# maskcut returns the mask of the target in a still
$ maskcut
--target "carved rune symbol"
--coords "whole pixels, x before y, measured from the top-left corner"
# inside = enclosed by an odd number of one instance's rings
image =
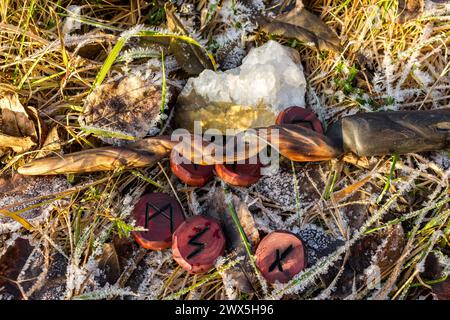
[[[168,220],[170,221],[170,231],[172,234],[174,230],[173,221],[173,208],[171,203],[166,204],[166,205],[161,208],[159,208],[155,206],[150,203],[146,203],[145,223],[145,228],[148,229],[148,222],[155,217],[161,214]],[[153,215],[149,216],[149,210],[151,206],[155,212]],[[169,217],[166,212],[165,212],[169,207]]]
[[[283,272],[282,260],[286,258],[293,249],[293,246],[291,245],[280,254],[280,250],[278,249],[276,250],[275,257],[275,261],[271,264],[269,268],[269,272],[272,272],[277,267],[280,272]]]
[[[189,259],[193,257],[199,253],[204,249],[205,245],[204,243],[198,242],[197,241],[199,238],[209,230],[209,227],[206,227],[200,231],[191,238],[188,243],[190,245],[197,247],[197,248],[192,251],[187,257],[187,259]]]

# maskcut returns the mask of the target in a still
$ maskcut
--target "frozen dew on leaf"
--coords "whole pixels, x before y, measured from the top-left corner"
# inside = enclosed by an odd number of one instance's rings
[[[83,114],[79,117],[79,122],[86,131],[96,134],[101,139],[107,143],[116,145],[120,145],[129,140],[139,139],[151,133],[155,130],[160,118],[162,95],[161,87],[139,77],[134,75],[122,77],[118,79],[104,84],[96,88],[88,97],[85,102]]]

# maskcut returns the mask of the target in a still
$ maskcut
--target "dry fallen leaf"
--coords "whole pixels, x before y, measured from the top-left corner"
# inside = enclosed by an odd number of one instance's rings
[[[257,19],[262,31],[271,34],[282,36],[288,38],[294,38],[300,41],[308,43],[313,43],[318,50],[329,50],[337,52],[341,52],[340,40],[334,32],[318,17],[305,9],[301,0],[297,0],[295,8],[289,12],[278,15],[275,19],[263,17]]]
[[[369,175],[359,181],[352,184],[340,190],[333,193],[334,201],[338,202],[354,193],[354,192],[362,187],[373,178],[373,175]]]
[[[97,136],[102,140],[107,143],[115,145],[122,145],[128,140],[132,140],[142,138],[150,133],[154,133],[160,120],[161,100],[162,95],[160,86],[155,85],[134,75],[129,75],[103,84],[95,89],[87,98],[84,105],[83,113],[79,118],[82,129]]]
[[[400,224],[397,224],[378,232],[367,235],[354,245],[351,250],[351,255],[349,259],[349,265],[352,270],[358,274],[362,274],[368,267],[372,266],[378,268],[374,270],[381,275],[384,275],[393,267],[401,257],[405,244],[405,236],[403,228]]]
[[[437,298],[439,300],[450,300],[450,278],[442,282],[436,284],[432,286],[433,292],[433,293]]]
[[[378,247],[377,252],[373,260],[374,262],[380,269],[381,274],[387,272],[397,261],[400,257],[404,248],[405,242],[405,236],[403,228],[400,223],[391,227],[385,232],[383,236],[384,242]]]
[[[50,153],[55,151],[59,151],[61,148],[61,140],[59,136],[57,127],[56,126],[51,128],[45,140],[42,145],[41,149],[36,156],[36,158],[42,158],[46,156]]]
[[[98,264],[100,269],[104,272],[106,281],[111,284],[115,284],[119,279],[122,273],[125,269],[129,261],[133,254],[133,242],[129,239],[122,239],[116,236],[111,243],[105,243],[103,247],[103,252],[99,259]]]
[[[5,253],[0,259],[0,295],[7,297],[14,297],[14,299],[23,299],[20,291],[15,282],[19,275],[33,249],[28,240],[22,238],[18,238],[13,245],[9,246]]]
[[[171,38],[170,41],[169,50],[174,56],[181,67],[185,71],[190,75],[198,75],[205,69],[214,69],[211,61],[202,48],[175,38]],[[183,25],[181,21],[177,16],[175,12],[176,9],[174,5],[169,3],[165,6],[167,25],[170,31],[186,36],[190,36],[189,35],[186,29]]]
[[[28,151],[41,141],[45,133],[45,126],[43,122],[40,118],[37,110],[31,107],[25,108],[19,101],[17,94],[4,91],[0,93],[0,153],[4,153],[6,150],[11,149],[15,152],[19,153]]]
[[[36,145],[30,137],[17,137],[6,135],[0,133],[0,154],[4,154],[7,149],[10,148],[15,152],[17,153],[21,153],[29,150],[34,146]]]
[[[424,7],[424,1],[422,0],[399,0],[398,3],[398,21],[401,23],[405,23],[418,17],[422,14]]]

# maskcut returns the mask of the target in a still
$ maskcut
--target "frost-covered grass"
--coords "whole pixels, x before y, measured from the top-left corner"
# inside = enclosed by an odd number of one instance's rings
[[[230,188],[249,206],[262,233],[284,228],[303,235],[312,248],[326,246],[325,234],[340,244],[325,256],[312,256],[311,265],[288,284],[266,289],[263,282],[258,293],[250,295],[233,291],[220,274],[242,259],[231,255],[221,260],[216,269],[205,275],[190,276],[173,262],[169,250],[162,252],[146,252],[132,242],[111,247],[114,241],[126,241],[133,226],[129,216],[134,202],[145,190],[160,191],[176,194],[189,216],[203,211],[209,185],[199,191],[180,184],[171,174],[167,160],[152,168],[66,177],[68,186],[53,191],[53,196],[18,204],[13,207],[45,206],[45,216],[20,229],[0,228],[0,259],[19,236],[28,238],[34,249],[18,278],[19,293],[13,297],[0,289],[0,298],[86,299],[90,298],[181,299],[257,298],[335,298],[345,275],[341,268],[350,258],[350,247],[359,241],[401,225],[404,230],[405,244],[396,260],[384,270],[376,282],[356,281],[346,299],[412,299],[429,296],[431,284],[446,278],[430,281],[422,278],[426,257],[433,251],[449,272],[449,241],[450,233],[449,186],[450,164],[448,152],[442,151],[401,156],[392,164],[392,156],[355,160],[348,159],[313,165],[284,163],[283,173],[264,184],[245,190]],[[16,90],[22,103],[37,108],[49,127],[59,127],[63,150],[67,153],[102,145],[101,141],[80,128],[78,121],[86,97],[99,80],[107,80],[130,70],[137,74],[151,73],[153,78],[180,88],[185,83],[176,76],[180,67],[170,55],[165,58],[166,74],[161,75],[161,49],[140,37],[131,37],[143,29],[167,34],[162,4],[155,0],[136,7],[137,2],[69,1],[32,0],[18,1],[1,0],[0,5],[0,86]],[[396,23],[397,1],[347,0],[305,0],[305,5],[322,18],[339,36],[344,49],[342,53],[320,52],[296,41],[271,37],[299,51],[308,84],[306,101],[326,125],[343,116],[361,112],[384,110],[414,110],[450,107],[450,5],[436,5],[427,0],[423,16],[402,25]],[[265,1],[254,0],[253,9],[232,1],[178,1],[179,11],[193,40],[212,51],[221,68],[237,67],[251,46],[263,44],[269,37],[260,33],[251,18],[255,9],[264,9]],[[34,151],[22,155],[6,154],[1,158],[0,173],[5,177],[34,156]],[[133,249],[120,263],[120,274],[110,283],[111,275],[101,267],[106,259],[111,266],[121,247]],[[376,256],[387,244],[382,241],[367,259],[373,263],[360,273],[370,276],[374,271]],[[123,51],[114,53],[114,61],[106,59],[118,42]],[[314,230],[321,234],[320,238],[308,237]],[[331,281],[324,281],[325,275],[333,275]],[[6,215],[8,208],[1,209],[0,215]]]

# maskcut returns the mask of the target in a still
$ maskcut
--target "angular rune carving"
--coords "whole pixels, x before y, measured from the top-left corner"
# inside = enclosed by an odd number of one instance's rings
[[[199,253],[204,249],[205,245],[204,243],[198,242],[197,241],[199,238],[209,230],[209,227],[206,227],[200,231],[191,238],[188,243],[189,243],[189,245],[197,247],[197,248],[192,251],[187,257],[187,259],[189,259],[193,257]]]
[[[283,272],[283,269],[282,262],[289,254],[293,249],[293,247],[292,245],[288,245],[290,246],[282,252],[280,256],[280,251],[281,250],[277,249],[275,255],[275,260],[271,265],[269,268],[269,272],[270,272],[274,271],[277,266],[280,272]]]
[[[174,225],[173,216],[173,208],[171,203],[166,204],[166,205],[161,208],[159,208],[150,203],[146,203],[145,224],[145,228],[148,229],[148,222],[152,219],[161,214],[168,220],[170,221],[170,232],[172,233],[174,232],[174,228],[173,223]],[[155,212],[154,214],[150,216],[150,211],[149,213],[150,206]],[[165,212],[169,207],[169,217]]]

